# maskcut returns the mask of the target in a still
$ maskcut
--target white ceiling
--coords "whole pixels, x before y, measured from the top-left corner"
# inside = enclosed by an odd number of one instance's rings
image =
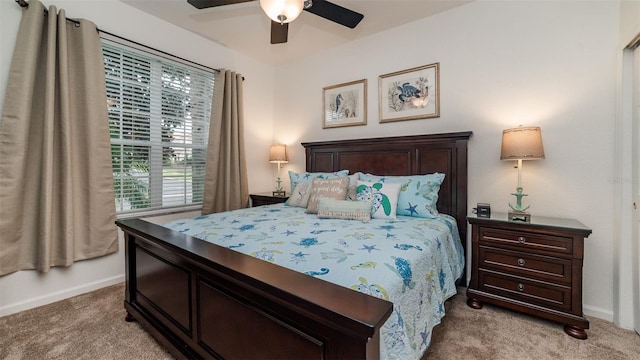
[[[231,49],[268,64],[280,65],[347,42],[395,27],[463,5],[473,0],[333,0],[334,3],[363,14],[364,18],[355,29],[350,29],[305,11],[289,25],[288,43],[274,45],[270,44],[270,19],[263,13],[257,0],[245,3],[210,8],[199,10],[187,3],[187,0],[120,0],[142,11],[202,36]]]

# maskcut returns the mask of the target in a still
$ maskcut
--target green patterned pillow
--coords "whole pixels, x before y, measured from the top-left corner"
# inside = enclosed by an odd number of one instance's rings
[[[362,181],[358,181],[358,185],[356,189],[358,201],[370,201],[372,205],[371,208],[371,218],[396,219],[396,212],[399,192],[402,184],[398,183],[366,182]]]
[[[371,202],[363,201],[340,200],[325,198],[321,198],[318,207],[318,217],[323,218],[330,218],[347,219],[365,221],[369,221],[371,218]]]
[[[446,174],[438,173],[431,174],[406,176],[378,176],[370,174],[360,174],[360,181],[379,182],[387,184],[392,183],[398,183],[402,184],[401,190],[398,197],[397,211],[397,215],[418,217],[425,218],[438,218],[437,204],[440,188]]]

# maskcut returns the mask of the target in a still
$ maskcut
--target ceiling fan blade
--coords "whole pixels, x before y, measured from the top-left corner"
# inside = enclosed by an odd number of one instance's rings
[[[337,5],[325,0],[313,0],[312,6],[306,9],[305,10],[324,18],[350,28],[355,28],[362,19],[363,19],[364,15],[338,5]]]
[[[275,44],[286,43],[288,39],[288,28],[289,24],[287,23],[281,24],[272,20],[271,25],[271,44]]]
[[[187,0],[187,2],[198,9],[228,5],[253,1],[255,0]]]

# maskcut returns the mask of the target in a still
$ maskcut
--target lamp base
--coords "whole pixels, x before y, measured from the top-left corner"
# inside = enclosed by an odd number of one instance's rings
[[[276,190],[271,194],[276,197],[286,197],[286,191],[282,190]]]
[[[509,211],[508,214],[508,221],[519,222],[530,223],[531,218],[531,214],[527,212],[519,211]]]

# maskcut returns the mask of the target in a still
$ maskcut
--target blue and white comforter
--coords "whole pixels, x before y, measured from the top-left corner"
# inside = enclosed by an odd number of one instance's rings
[[[393,313],[381,329],[381,359],[419,359],[430,344],[432,329],[444,315],[444,300],[456,294],[455,281],[461,276],[464,263],[463,251],[454,217],[441,214],[437,220],[399,216],[396,220],[373,219],[369,222],[333,219],[319,219],[316,215],[303,213],[305,209],[280,204],[245,209],[174,221],[163,226],[324,280],[390,301],[394,304]]]

